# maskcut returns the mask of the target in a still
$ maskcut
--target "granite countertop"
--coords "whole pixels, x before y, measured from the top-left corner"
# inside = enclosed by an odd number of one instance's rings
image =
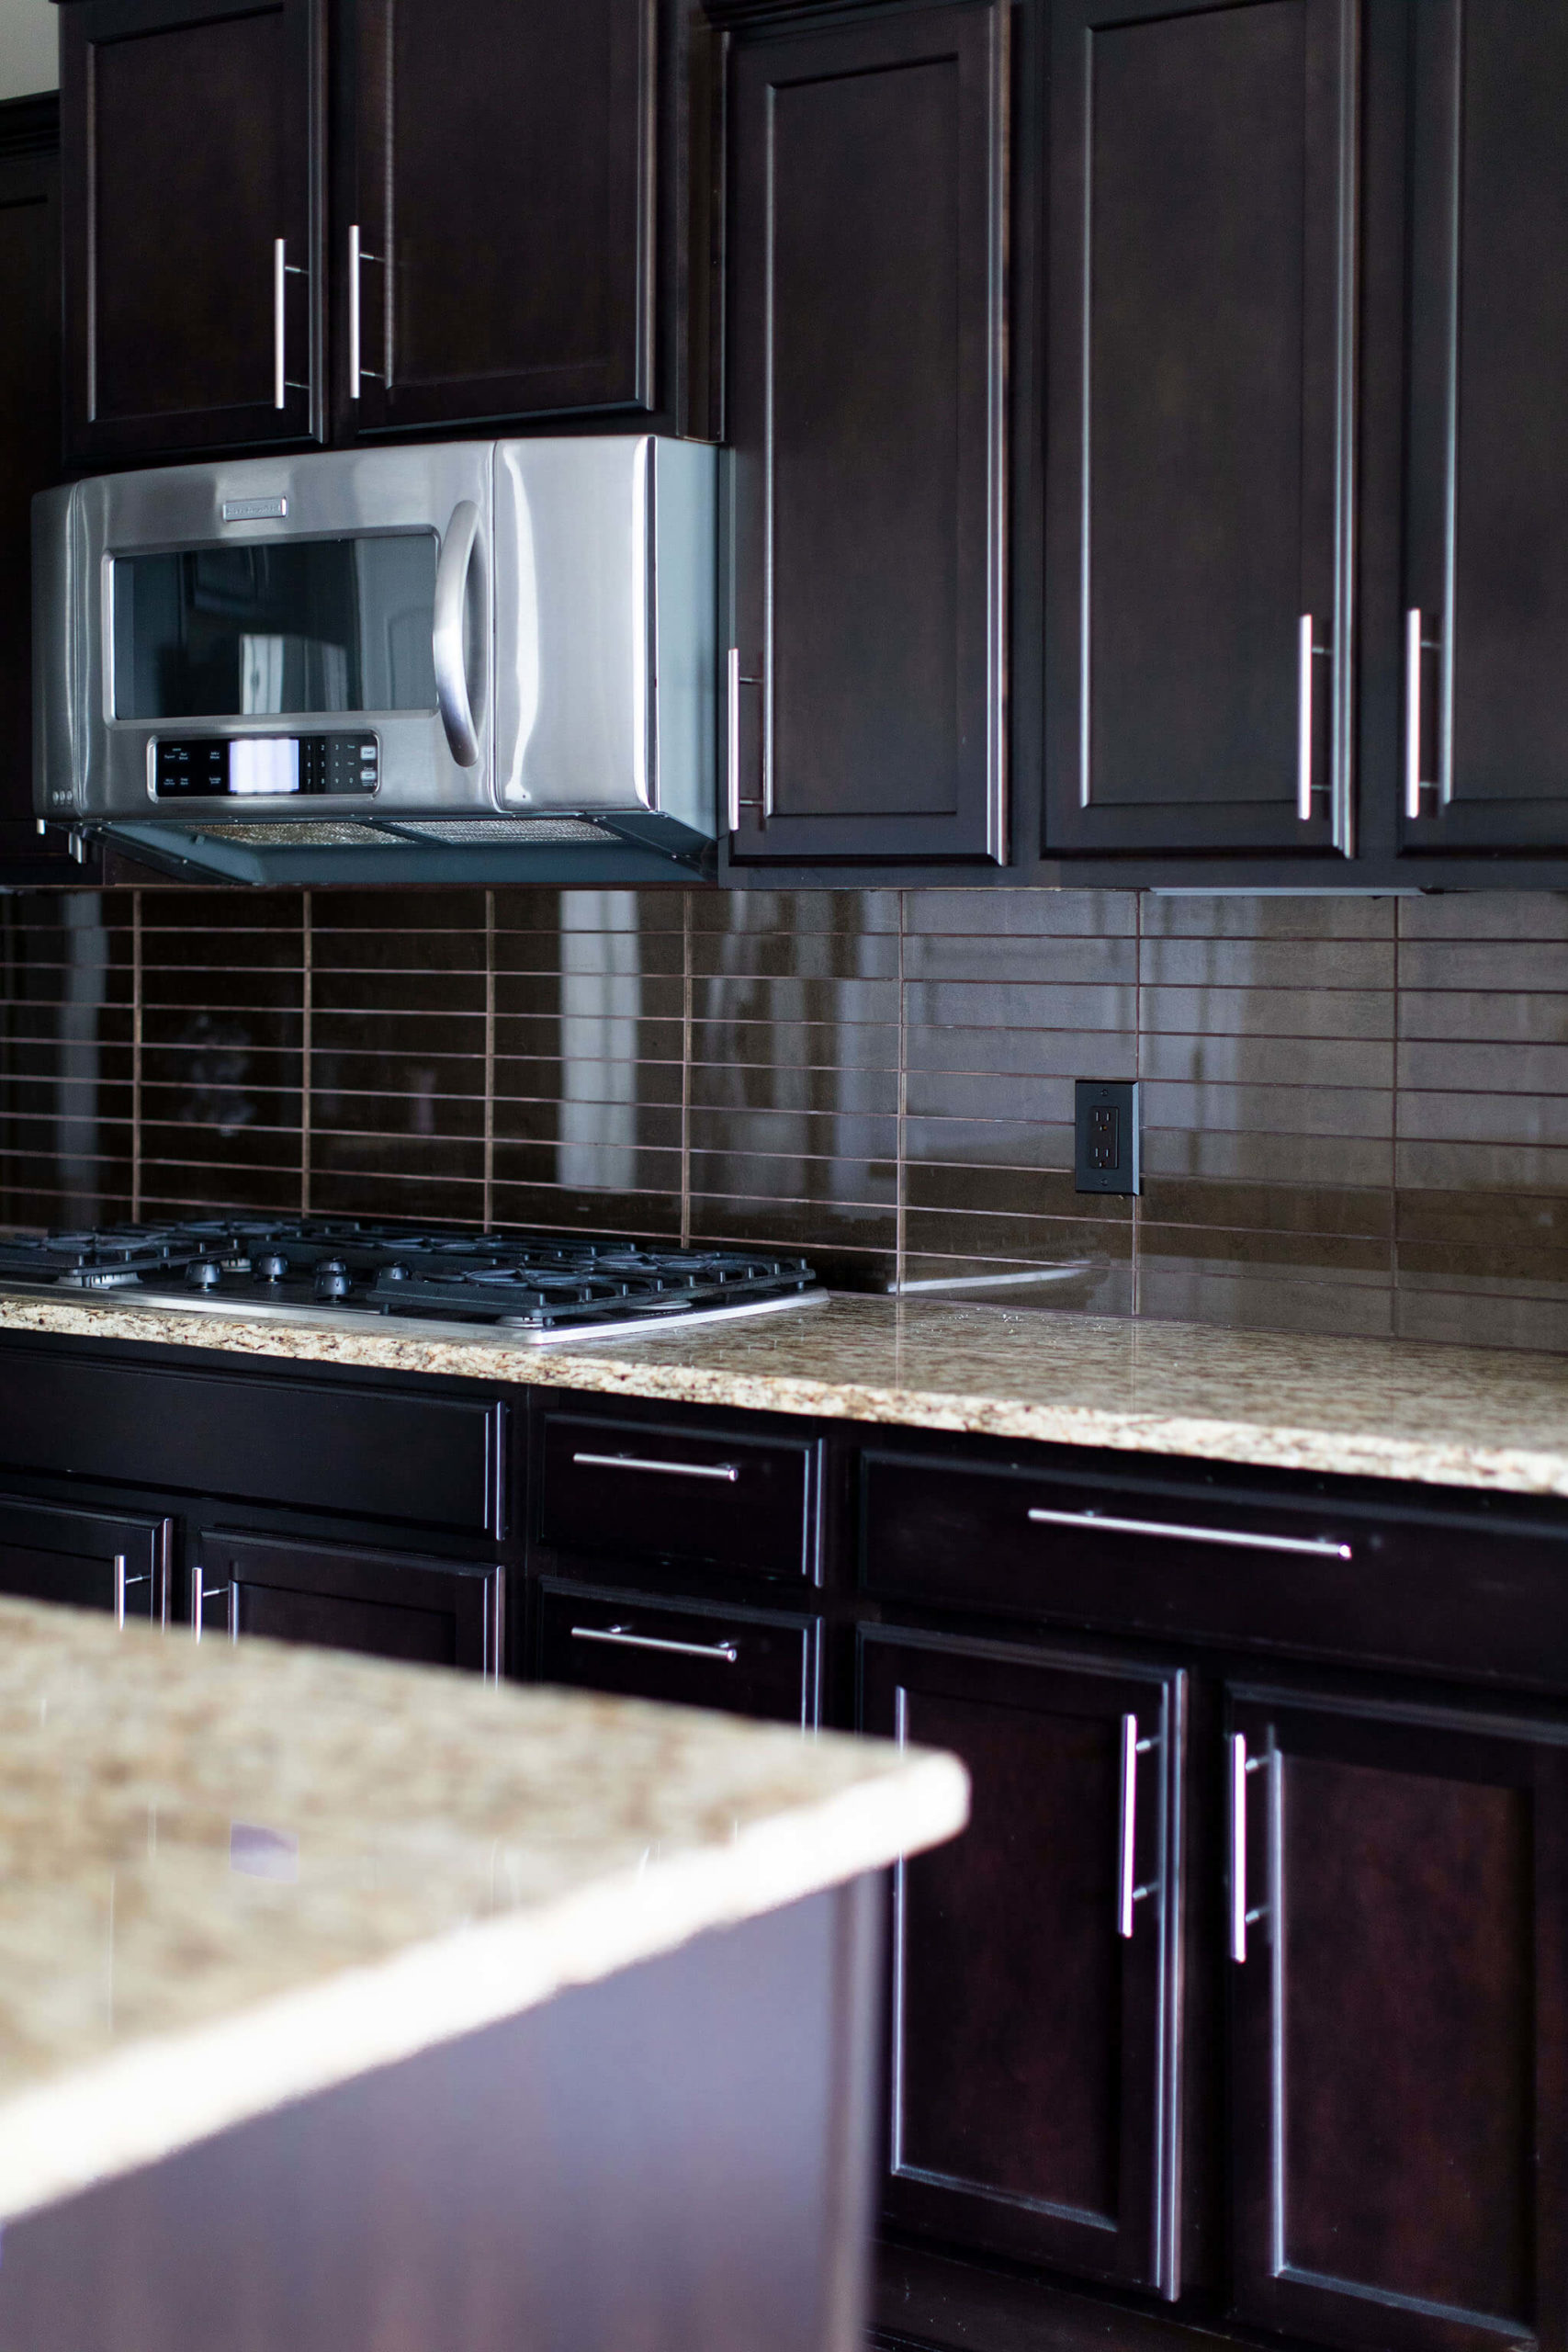
[[[0,2220],[171,2153],[210,2133],[674,1947],[699,1931],[757,1915],[953,1835],[967,1816],[967,1779],[951,1757],[748,1724],[723,1715],[545,1690],[492,1687],[445,1669],[400,1667],[261,1643],[204,1645],[68,1610],[0,1601]]]
[[[668,1399],[1532,1495],[1568,1495],[1568,1357],[1371,1340],[1320,1338],[906,1299],[835,1295],[826,1306],[624,1340],[529,1348],[506,1336],[437,1334],[330,1315],[307,1324],[81,1300],[0,1295],[0,1328],[166,1342],[288,1359],[552,1385],[605,1395]]]

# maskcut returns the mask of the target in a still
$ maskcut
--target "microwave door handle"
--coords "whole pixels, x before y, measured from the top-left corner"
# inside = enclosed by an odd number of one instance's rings
[[[463,768],[472,768],[479,759],[479,741],[468,690],[464,627],[467,586],[479,526],[479,510],[472,500],[463,500],[455,507],[438,557],[434,601],[432,650],[439,712],[454,760]]]

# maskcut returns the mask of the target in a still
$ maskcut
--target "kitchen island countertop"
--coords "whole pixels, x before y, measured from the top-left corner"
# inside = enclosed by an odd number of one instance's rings
[[[967,1815],[966,1775],[949,1756],[745,1724],[729,1716],[545,1690],[487,1686],[468,1676],[260,1644],[203,1647],[87,1612],[4,1601],[0,1613],[0,2219],[8,2220],[303,2098],[502,2019],[719,1928],[792,1904],[955,1833]]]
[[[1331,1338],[838,1294],[824,1306],[617,1340],[530,1347],[505,1334],[460,1335],[330,1314],[308,1322],[142,1307],[124,1301],[0,1295],[0,1329],[208,1348],[285,1360],[558,1386],[592,1393],[762,1410],[1527,1495],[1568,1495],[1568,1357],[1390,1340]]]

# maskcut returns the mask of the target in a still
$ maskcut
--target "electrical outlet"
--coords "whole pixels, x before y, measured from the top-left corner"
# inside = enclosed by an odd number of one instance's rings
[[[1076,1124],[1075,1183],[1077,1192],[1136,1195],[1141,1190],[1138,1082],[1078,1080],[1076,1085],[1075,1102]]]

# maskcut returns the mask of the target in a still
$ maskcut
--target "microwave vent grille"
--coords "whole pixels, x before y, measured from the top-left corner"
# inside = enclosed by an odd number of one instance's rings
[[[584,819],[544,817],[515,818],[491,817],[397,820],[397,831],[402,837],[437,842],[481,845],[551,844],[573,842],[614,842],[617,837],[611,829]]]

